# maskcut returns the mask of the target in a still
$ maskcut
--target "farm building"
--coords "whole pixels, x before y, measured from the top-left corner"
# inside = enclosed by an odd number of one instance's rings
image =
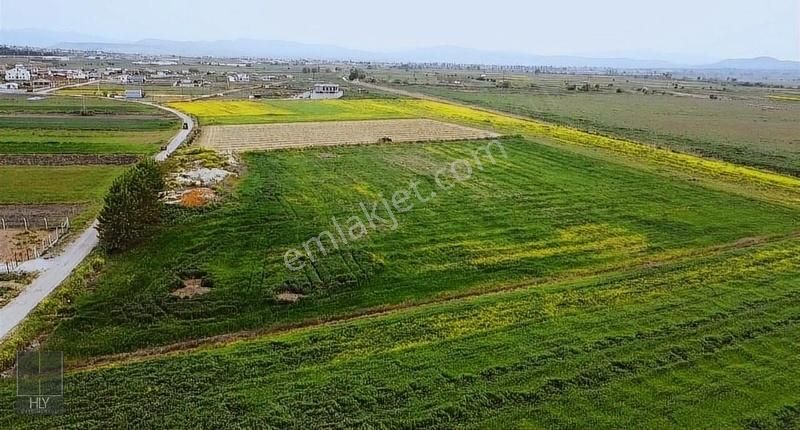
[[[128,99],[139,99],[144,98],[144,93],[141,89],[137,89],[135,90],[126,90],[125,93],[125,98]]]
[[[236,73],[234,74],[228,75],[228,81],[231,82],[249,82],[250,80],[249,76],[247,74],[241,73]]]
[[[312,90],[295,97],[299,99],[336,99],[341,98],[344,94],[339,85],[335,84],[315,84]]]
[[[5,72],[5,81],[31,81],[31,72],[25,68],[22,64],[16,64],[15,67]]]
[[[45,88],[50,87],[53,85],[51,81],[46,79],[36,79],[31,82],[33,88]]]
[[[139,85],[143,84],[147,81],[146,80],[145,76],[141,75],[122,75],[119,79],[122,84],[135,84]]]
[[[17,83],[10,82],[8,83],[4,83],[0,84],[0,90],[18,90],[19,88],[19,84]]]

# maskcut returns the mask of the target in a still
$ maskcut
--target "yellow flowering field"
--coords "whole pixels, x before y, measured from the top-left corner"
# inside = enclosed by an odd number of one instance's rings
[[[334,100],[312,101],[279,100],[261,101],[215,101],[176,102],[169,105],[196,116],[203,125],[224,125],[293,122],[420,118],[428,118],[460,123],[508,134],[517,134],[532,138],[545,137],[566,144],[602,149],[629,158],[668,168],[686,174],[695,175],[708,179],[718,179],[734,185],[733,190],[740,186],[751,188],[748,194],[789,205],[800,205],[800,179],[775,173],[673,151],[630,141],[593,134],[564,126],[545,123],[458,105],[429,100],[409,99],[369,99],[365,100]]]

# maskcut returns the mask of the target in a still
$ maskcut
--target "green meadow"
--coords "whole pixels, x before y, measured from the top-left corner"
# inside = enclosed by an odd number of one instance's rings
[[[703,254],[721,246],[735,247],[741,240],[764,240],[785,235],[797,229],[799,212],[781,206],[715,191],[677,179],[671,179],[561,150],[521,138],[503,139],[507,158],[495,150],[496,164],[484,159],[484,170],[475,169],[473,177],[445,191],[437,187],[436,174],[455,160],[471,159],[487,142],[409,145],[389,145],[247,154],[247,174],[224,204],[198,212],[191,210],[172,210],[171,223],[147,244],[126,254],[111,257],[93,292],[76,301],[73,317],[62,322],[48,340],[49,347],[66,352],[71,361],[242,330],[266,329],[318,319],[338,318],[391,306],[432,301],[442,298],[610,273]],[[323,238],[328,256],[316,250],[317,261],[308,261],[301,271],[290,271],[285,264],[287,250],[298,249],[324,231],[336,232],[336,226],[360,215],[366,224],[360,204],[372,209],[372,203],[408,187],[413,180],[424,197],[438,191],[437,196],[396,217],[397,227],[378,221],[364,238],[334,248],[327,238]],[[190,269],[205,272],[215,285],[211,293],[185,302],[172,297],[180,273]],[[307,296],[291,306],[275,299],[285,291]],[[377,212],[388,220],[385,209]]]
[[[557,284],[442,303],[344,323],[322,325],[215,348],[72,372],[65,378],[67,415],[27,419],[12,412],[13,383],[0,381],[0,426],[18,428],[103,426],[140,428],[217,427],[294,429],[409,428],[649,428],[748,428],[771,429],[795,428],[799,422],[800,362],[796,349],[800,334],[800,296],[796,287],[800,268],[800,242],[794,238],[640,270],[609,278]]]

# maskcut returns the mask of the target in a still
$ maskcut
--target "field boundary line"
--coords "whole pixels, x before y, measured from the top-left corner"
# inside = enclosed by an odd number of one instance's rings
[[[182,341],[160,346],[144,348],[124,353],[106,355],[85,359],[67,367],[70,372],[81,372],[110,367],[132,364],[204,350],[224,347],[239,342],[251,341],[292,332],[348,323],[363,320],[377,318],[473,299],[513,293],[539,287],[565,285],[590,282],[598,278],[612,279],[616,277],[623,278],[644,270],[652,270],[669,265],[683,264],[697,258],[708,258],[743,249],[756,248],[787,240],[800,239],[800,230],[784,234],[756,237],[745,237],[732,242],[696,249],[684,254],[672,255],[659,261],[650,261],[640,262],[629,267],[615,267],[589,274],[576,273],[560,278],[543,278],[492,287],[477,288],[434,296],[427,299],[373,307],[346,314],[324,318],[315,318],[279,325],[264,329],[252,329]]]

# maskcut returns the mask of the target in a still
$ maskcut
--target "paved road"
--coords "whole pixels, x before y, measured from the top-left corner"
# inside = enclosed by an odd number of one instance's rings
[[[98,243],[98,235],[94,224],[86,230],[58,256],[48,261],[47,266],[31,284],[15,299],[0,310],[0,340],[10,333],[34,308],[60,285],[90,252]]]
[[[0,310],[0,342],[35,309],[37,305],[54,291],[89,254],[98,245],[99,240],[95,221],[91,226],[81,233],[79,237],[64,249],[62,253],[55,258],[34,260],[27,262],[20,266],[20,271],[39,271],[38,277],[13,300]],[[150,105],[172,113],[180,117],[182,121],[189,125],[189,129],[181,129],[168,145],[166,150],[154,156],[157,161],[163,161],[177,149],[188,137],[195,125],[190,117],[173,109],[145,102],[136,102]]]
[[[170,141],[165,150],[155,155],[155,159],[160,162],[165,160],[183,144],[192,132],[195,126],[194,122],[191,117],[181,112],[174,109],[148,102],[137,102],[139,103],[149,105],[172,113],[180,118],[183,123],[188,125],[188,129],[181,129],[177,135]]]

